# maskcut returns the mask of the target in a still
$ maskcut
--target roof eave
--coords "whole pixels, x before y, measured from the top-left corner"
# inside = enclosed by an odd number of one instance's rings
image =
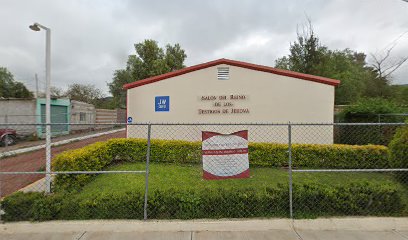
[[[279,75],[296,78],[319,83],[335,86],[340,84],[339,80],[306,74],[280,69],[259,65],[238,61],[226,59],[222,58],[224,59],[220,59],[204,63],[188,67],[178,70],[160,75],[148,78],[130,83],[124,85],[123,88],[127,90],[133,88],[141,86],[163,80],[206,68],[218,65],[223,64],[245,68],[258,71],[267,72]]]

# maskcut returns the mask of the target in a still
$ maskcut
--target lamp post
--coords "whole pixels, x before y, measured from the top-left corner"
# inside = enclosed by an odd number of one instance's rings
[[[46,192],[49,193],[51,192],[51,174],[50,176],[51,168],[51,124],[50,126],[51,121],[50,94],[51,72],[51,29],[44,26],[38,23],[34,23],[34,24],[29,26],[30,29],[34,31],[39,31],[42,29],[46,31]]]

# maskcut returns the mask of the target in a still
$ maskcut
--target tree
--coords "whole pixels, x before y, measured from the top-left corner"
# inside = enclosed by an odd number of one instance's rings
[[[408,31],[406,31],[398,36],[397,38],[388,45],[390,47],[385,47],[385,50],[381,53],[379,53],[375,54],[371,53],[372,61],[371,65],[379,75],[377,76],[385,81],[389,81],[390,76],[397,70],[406,62],[408,61],[408,56],[405,56],[398,59],[393,59],[391,56],[393,50],[397,45],[398,41],[406,34],[408,33]]]
[[[390,88],[392,99],[396,102],[400,103],[402,105],[408,106],[408,84],[404,85],[391,85]]]
[[[98,105],[98,101],[103,97],[103,94],[101,90],[90,84],[86,85],[87,84],[83,84],[73,83],[75,84],[69,85],[68,89],[65,94],[68,97],[72,100],[75,100],[93,104],[96,106]]]
[[[157,42],[153,40],[145,40],[145,41],[134,45],[136,54],[128,56],[127,64],[125,69],[120,69],[115,71],[113,77],[113,81],[107,84],[114,99],[113,100],[118,108],[126,105],[126,92],[123,88],[124,84],[136,81],[184,68],[184,62],[187,56],[179,44],[172,45],[167,44],[164,49],[158,46]]]
[[[327,50],[323,61],[318,66],[318,75],[341,80],[341,84],[335,89],[335,104],[349,104],[357,101],[364,96],[367,81],[372,78],[372,71],[365,67],[366,63],[365,61],[366,55],[363,53],[354,52],[348,49],[342,50]]]
[[[13,75],[5,68],[4,67],[0,67],[0,98],[31,98],[33,97],[33,93],[28,90],[23,83],[15,81]]]
[[[113,81],[110,83],[108,83],[109,88],[111,93],[113,97],[113,101],[115,106],[118,107],[126,106],[126,92],[123,88],[123,85],[127,83],[132,82],[133,78],[131,76],[130,71],[128,71],[124,69],[120,69],[115,71]]]
[[[371,53],[371,63],[370,65],[377,76],[373,78],[371,82],[368,82],[366,94],[371,97],[375,96],[379,96],[389,98],[394,98],[393,91],[394,90],[390,85],[392,77],[392,74],[396,71],[404,64],[408,61],[408,56],[401,57],[398,59],[392,56],[392,50],[396,47],[398,42],[408,31],[406,31],[400,35],[393,41],[382,50],[375,54]]]
[[[51,96],[53,96],[59,98],[64,96],[63,90],[60,88],[53,86],[50,87],[50,92]]]
[[[297,28],[297,41],[290,45],[290,53],[286,58],[286,56],[275,61],[275,65],[277,68],[286,69],[293,71],[309,74],[313,74],[315,75],[319,73],[318,67],[322,62],[326,52],[327,52],[327,48],[320,45],[318,37],[315,34],[310,20],[308,20],[308,25],[303,27],[301,32]]]
[[[303,27],[303,32],[297,31],[297,39],[294,43],[290,45],[290,55],[275,60],[275,67],[303,73],[316,75],[341,80],[340,84],[336,89],[335,104],[350,104],[356,102],[362,97],[389,97],[388,83],[382,81],[378,74],[373,67],[368,65],[366,61],[366,55],[363,53],[355,52],[349,49],[339,50],[331,50],[321,44],[313,29],[310,19],[307,26]]]

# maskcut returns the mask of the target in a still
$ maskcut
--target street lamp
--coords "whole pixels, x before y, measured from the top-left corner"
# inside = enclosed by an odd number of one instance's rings
[[[34,31],[39,31],[42,29],[46,31],[46,190],[49,194],[51,191],[51,174],[50,176],[51,168],[51,127],[50,125],[51,121],[50,94],[51,72],[51,29],[48,28],[38,23],[34,23],[34,24],[29,26],[30,29]]]

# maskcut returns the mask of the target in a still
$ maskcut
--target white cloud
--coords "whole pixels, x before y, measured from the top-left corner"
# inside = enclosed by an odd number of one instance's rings
[[[35,72],[44,79],[44,32],[35,33],[29,30],[27,26],[37,21],[52,29],[52,80],[54,85],[64,88],[75,82],[91,83],[108,93],[106,82],[111,81],[114,70],[125,66],[128,55],[134,52],[133,44],[152,37],[162,45],[178,43],[187,51],[187,66],[224,57],[273,66],[275,59],[288,53],[289,44],[295,40],[297,25],[303,23],[306,15],[311,18],[316,31],[322,42],[332,48],[349,48],[367,53],[375,52],[388,44],[397,36],[408,29],[408,3],[396,0],[392,1],[377,0],[373,1],[313,0],[284,2],[263,0],[257,1],[246,0],[242,1],[225,0],[193,1],[184,0],[162,1],[125,1],[38,0],[40,1],[2,1],[0,11],[0,20],[3,24],[0,40],[0,66],[6,66],[20,80],[33,87]],[[400,40],[394,51],[395,57],[408,56],[408,37]],[[408,63],[394,75],[394,83],[408,83]]]

